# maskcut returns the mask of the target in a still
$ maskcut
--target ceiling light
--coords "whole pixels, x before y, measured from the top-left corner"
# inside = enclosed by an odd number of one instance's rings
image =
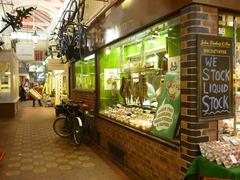
[[[17,39],[18,37],[18,35],[16,31],[13,31],[11,34],[11,39]]]
[[[38,43],[39,37],[39,36],[36,31],[36,29],[32,35],[32,39],[34,43]]]
[[[108,55],[111,53],[111,49],[108,47],[107,49],[106,47],[105,54]]]

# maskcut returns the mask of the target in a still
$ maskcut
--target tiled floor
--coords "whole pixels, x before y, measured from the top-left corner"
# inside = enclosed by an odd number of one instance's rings
[[[20,109],[16,117],[11,119],[4,119],[0,117],[0,149],[4,149],[6,151],[6,155],[2,161],[0,161],[0,180],[6,180],[10,179],[17,180],[76,180],[118,180],[123,179],[125,180],[130,179],[125,173],[107,159],[99,156],[89,147],[83,145],[77,150],[70,140],[57,137],[52,130],[52,123],[55,117],[55,113],[53,108],[39,107],[32,108],[30,102],[26,102],[20,105]]]

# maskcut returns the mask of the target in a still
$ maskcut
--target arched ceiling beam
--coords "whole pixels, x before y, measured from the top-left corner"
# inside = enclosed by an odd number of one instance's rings
[[[32,7],[37,7],[37,9],[45,12],[50,15],[49,16],[49,17],[53,17],[55,13],[51,7],[48,6],[50,5],[44,5],[46,6],[42,5],[44,4],[36,6],[36,4],[32,3],[33,4],[29,3],[25,3],[27,4],[22,4],[18,6],[13,7],[15,8],[24,7],[34,6]],[[56,10],[57,12],[57,9]]]
[[[51,22],[51,19],[47,17],[42,15],[37,12],[36,14],[35,12],[35,22],[39,21],[38,20],[42,22]]]
[[[41,18],[46,20],[44,21],[48,21],[51,22],[51,19],[49,15],[45,13],[42,12],[44,11],[36,11],[35,14],[35,18],[41,17]]]

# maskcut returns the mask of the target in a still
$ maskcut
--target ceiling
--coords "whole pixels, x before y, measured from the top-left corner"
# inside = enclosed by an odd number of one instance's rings
[[[52,22],[52,20],[56,20],[56,17],[60,17],[59,16],[62,12],[70,0],[0,0],[0,4],[2,3],[6,12],[14,12],[15,8],[26,7],[24,8],[31,7],[36,7],[37,9],[35,10],[30,18],[24,20],[22,30],[32,30],[47,31],[50,26]],[[85,11],[84,20],[86,21],[90,18],[108,3],[108,1],[106,0],[86,0]]]
[[[34,29],[39,30],[43,30],[43,31],[47,29],[51,22],[53,17],[54,17],[62,6],[63,6],[64,0],[1,0],[0,2],[2,2],[4,6],[5,11],[9,12],[13,12],[17,8],[26,7],[24,8],[30,7],[34,7],[38,8],[33,12],[33,15],[29,18],[24,20],[22,30],[27,29],[27,30]]]
[[[40,33],[40,36],[45,33],[45,37],[49,35],[53,30],[60,18],[62,13],[69,2],[71,0],[0,0],[0,10],[1,11],[3,16],[3,10],[12,14],[14,14],[16,8],[26,7],[24,8],[32,7],[36,7],[37,9],[33,12],[32,16],[26,19],[24,19],[23,23],[23,27],[18,31],[23,32],[33,33],[36,30],[39,35]],[[92,18],[97,13],[101,10],[111,2],[114,0],[86,0],[85,3],[85,7],[84,20],[85,22]],[[47,49],[48,45],[47,39],[45,38],[44,42],[40,42],[38,46],[42,46],[41,47],[37,49]],[[11,31],[11,27],[10,29],[9,27],[5,34],[9,34],[6,36],[9,36]]]

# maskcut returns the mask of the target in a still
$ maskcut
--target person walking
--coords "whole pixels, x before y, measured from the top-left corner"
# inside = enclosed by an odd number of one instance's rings
[[[24,85],[20,85],[19,89],[20,101],[25,101],[26,99],[26,92],[23,86]]]
[[[35,84],[33,88],[33,90],[34,90],[41,96],[42,94],[42,90],[43,88],[40,84],[40,86],[37,84]],[[35,95],[30,94],[33,99],[33,107],[35,107],[35,101],[38,100],[39,107],[40,106],[42,106],[41,99],[41,97],[34,96]]]

